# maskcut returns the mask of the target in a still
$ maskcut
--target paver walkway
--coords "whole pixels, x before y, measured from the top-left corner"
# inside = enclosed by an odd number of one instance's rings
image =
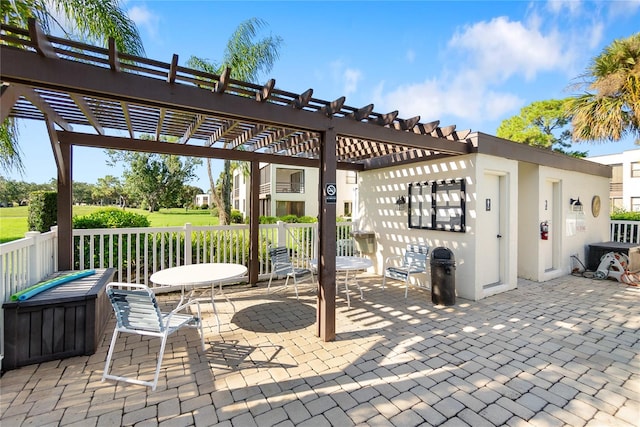
[[[1,377],[1,426],[109,426],[118,425],[209,426],[306,426],[389,425],[406,427],[419,425],[468,426],[637,426],[640,419],[640,290],[614,281],[602,281],[570,276],[540,284],[520,279],[519,289],[474,302],[459,299],[453,307],[433,306],[428,291],[410,288],[408,301],[404,299],[404,288],[397,284],[382,291],[380,278],[371,276],[362,282],[366,300],[353,297],[351,310],[341,294],[337,301],[337,340],[324,344],[315,335],[315,298],[312,288],[301,288],[301,298],[297,302],[292,288],[266,295],[265,286],[227,289],[237,307],[235,315],[225,302],[218,305],[224,323],[220,335],[210,314],[206,331],[207,352],[201,350],[196,330],[184,330],[170,338],[157,390],[122,383],[100,382],[112,323],[96,355],[34,365],[7,372]],[[152,377],[158,341],[132,337],[118,341],[114,370]]]

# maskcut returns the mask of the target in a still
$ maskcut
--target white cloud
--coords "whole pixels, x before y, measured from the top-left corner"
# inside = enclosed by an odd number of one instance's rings
[[[550,0],[547,4],[547,9],[553,13],[558,14],[568,13],[571,15],[576,15],[580,13],[582,9],[582,2],[578,0]]]
[[[362,77],[362,73],[359,70],[348,68],[344,72],[343,76],[344,78],[344,94],[347,95],[351,94],[357,91],[357,87],[359,82]]]
[[[489,80],[495,82],[503,81],[517,74],[524,75],[527,80],[531,80],[541,71],[560,70],[566,68],[572,56],[563,47],[563,40],[557,32],[552,31],[544,35],[535,24],[529,28],[521,22],[511,21],[505,17],[497,17],[488,22],[484,21],[467,27],[453,36],[449,43],[450,49],[463,49],[468,55],[468,61]]]
[[[159,25],[160,20],[158,16],[151,12],[147,7],[143,6],[133,6],[132,8],[128,9],[127,13],[130,19],[133,20],[137,27],[145,29],[149,34],[153,38],[157,37],[158,33]]]
[[[363,75],[361,71],[357,69],[347,67],[341,60],[337,60],[330,63],[331,77],[336,85],[342,88],[342,93],[344,96],[355,93],[358,89],[358,85],[361,80]]]

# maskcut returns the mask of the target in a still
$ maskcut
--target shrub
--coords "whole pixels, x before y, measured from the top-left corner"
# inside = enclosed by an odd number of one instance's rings
[[[150,223],[147,216],[125,211],[117,208],[106,208],[94,212],[85,216],[73,216],[73,228],[80,229],[107,228],[126,228],[149,227]]]
[[[202,203],[204,204],[200,205],[200,209],[205,210],[209,209],[209,205],[206,203]]]
[[[243,222],[243,217],[242,213],[238,210],[232,210],[231,212],[230,223],[233,224],[242,224]]]
[[[640,221],[640,212],[635,211],[633,212],[629,212],[622,209],[616,209],[611,213],[610,218],[610,219],[615,220],[638,221]]]
[[[28,226],[30,231],[48,232],[52,226],[57,225],[57,193],[49,191],[36,191],[29,194],[28,221]]]

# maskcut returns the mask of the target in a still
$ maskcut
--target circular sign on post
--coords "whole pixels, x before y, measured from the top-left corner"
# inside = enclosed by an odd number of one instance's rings
[[[337,188],[335,183],[330,183],[326,184],[325,189],[326,203],[336,203],[337,197]]]

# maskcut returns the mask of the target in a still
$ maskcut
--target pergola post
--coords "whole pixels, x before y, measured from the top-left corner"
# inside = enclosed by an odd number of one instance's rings
[[[335,328],[336,321],[335,316],[336,274],[335,268],[336,264],[336,195],[334,191],[336,187],[336,141],[337,137],[335,129],[331,128],[321,133],[320,142],[320,188],[318,192],[320,199],[319,221],[318,282],[319,280],[317,311],[317,334],[324,342],[333,341],[336,335]]]
[[[57,192],[57,207],[58,243],[58,271],[73,270],[73,266],[72,262],[73,256],[72,213],[72,145],[64,143],[59,143],[59,153],[62,158],[62,168],[58,167]]]
[[[260,174],[259,161],[253,160],[250,166],[250,202],[249,206],[250,226],[250,252],[249,275],[249,283],[253,286],[257,285],[259,274],[259,253],[260,249],[259,244],[259,202]]]

